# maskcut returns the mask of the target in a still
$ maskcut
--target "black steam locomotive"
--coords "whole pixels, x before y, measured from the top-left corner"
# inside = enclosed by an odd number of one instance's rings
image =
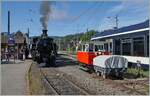
[[[57,55],[57,51],[58,47],[57,47],[56,43],[54,43],[53,39],[48,37],[47,32],[47,30],[43,30],[43,33],[40,38],[34,38],[33,41],[31,52],[32,52],[32,56],[33,60],[37,62],[38,64],[43,63],[45,63],[47,67],[51,66],[55,66],[56,57]]]

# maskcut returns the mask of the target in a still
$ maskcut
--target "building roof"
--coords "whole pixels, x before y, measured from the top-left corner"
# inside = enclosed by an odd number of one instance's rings
[[[16,33],[14,37],[16,43],[24,43],[25,38],[23,33],[19,31],[17,32]]]
[[[10,34],[10,36],[14,38],[15,39],[15,43],[18,43],[16,44],[20,43],[24,43],[25,38],[22,32],[18,31],[18,32]],[[8,38],[9,38],[7,33],[6,32],[2,32],[1,35],[1,43],[6,43],[4,44],[8,43]]]
[[[128,26],[116,29],[112,29],[103,31],[96,34],[91,38],[91,40],[102,39],[103,38],[115,36],[120,35],[132,33],[137,32],[141,32],[147,30],[149,30],[149,20],[145,20],[147,21],[137,24]]]
[[[1,43],[7,43],[8,40],[7,36],[8,38],[7,33],[8,32],[2,32],[1,35]]]

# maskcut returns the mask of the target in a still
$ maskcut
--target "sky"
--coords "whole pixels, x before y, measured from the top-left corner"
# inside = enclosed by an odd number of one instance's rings
[[[147,0],[112,0],[114,1],[108,0],[101,1],[96,0],[98,1],[53,1],[51,5],[51,13],[49,14],[48,29],[48,35],[51,36],[63,36],[71,34],[86,32],[87,28],[89,30],[95,29],[94,30],[100,31],[110,29],[114,27],[115,27],[115,16],[118,16],[118,27],[128,26],[130,25],[139,23],[144,21],[148,19],[149,17],[149,1]],[[1,0],[2,22],[2,32],[7,32],[7,20],[8,10],[10,11],[11,19],[11,23],[10,30],[12,34],[12,32],[16,32],[19,30],[25,33],[27,32],[29,27],[30,32],[30,36],[37,36],[41,35],[42,32],[41,32],[43,28],[40,22],[40,16],[41,18],[40,10],[40,6],[42,1],[32,1],[34,0],[28,1],[7,1],[3,0],[2,2]]]

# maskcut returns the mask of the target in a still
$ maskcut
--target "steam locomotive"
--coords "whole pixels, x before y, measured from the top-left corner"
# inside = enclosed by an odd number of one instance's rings
[[[33,60],[37,62],[38,64],[43,63],[45,63],[46,68],[47,67],[51,66],[55,66],[56,65],[55,63],[57,54],[57,50],[58,48],[56,44],[57,43],[54,43],[53,39],[48,37],[47,32],[47,30],[43,30],[43,34],[38,38],[34,38],[33,41],[31,52]]]

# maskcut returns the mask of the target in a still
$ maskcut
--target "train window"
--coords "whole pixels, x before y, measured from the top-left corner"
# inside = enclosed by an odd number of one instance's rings
[[[98,45],[95,45],[95,51],[98,51]]]
[[[103,45],[99,45],[99,50],[103,50]]]
[[[93,44],[89,44],[89,52],[93,52]]]
[[[107,52],[108,50],[108,43],[105,43],[104,46],[104,48]]]
[[[112,42],[110,42],[110,47],[109,51],[112,52]]]
[[[144,56],[144,38],[142,37],[138,37],[140,38],[134,38],[133,41],[133,47],[134,53],[133,51],[134,55],[135,56]]]
[[[120,55],[121,53],[121,45],[120,47],[121,40],[115,40],[115,44],[114,42],[115,46],[114,49],[115,47],[115,55]]]
[[[103,45],[95,45],[95,51],[102,51],[103,49]]]
[[[147,55],[149,58],[149,36],[147,36]]]

